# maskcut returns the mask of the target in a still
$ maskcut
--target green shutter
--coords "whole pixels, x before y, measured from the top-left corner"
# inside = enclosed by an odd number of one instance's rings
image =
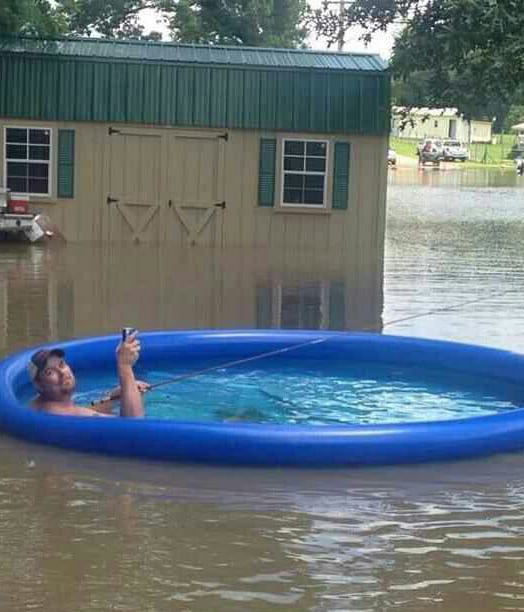
[[[258,202],[259,206],[272,207],[274,204],[275,178],[276,148],[276,139],[266,139],[262,138],[260,142],[259,176],[258,197]]]
[[[346,142],[335,142],[334,147],[333,185],[332,202],[332,209],[344,210],[348,208],[349,181],[350,175],[350,144]]]
[[[63,129],[58,130],[58,146],[57,195],[61,198],[74,198],[74,164],[75,142],[75,130]]]

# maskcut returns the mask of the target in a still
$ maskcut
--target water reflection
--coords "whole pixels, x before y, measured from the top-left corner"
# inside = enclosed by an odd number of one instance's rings
[[[141,329],[243,327],[322,329],[379,329],[382,306],[382,268],[377,264],[358,265],[342,260],[339,253],[325,254],[319,257],[314,254],[279,251],[220,251],[127,245],[93,245],[61,244],[46,248],[15,245],[0,251],[0,279],[2,294],[0,305],[0,346],[4,351],[48,340],[116,331],[128,323]]]
[[[524,288],[524,252],[521,247],[524,230],[524,181],[516,189],[507,186],[483,188],[469,184],[468,176],[478,177],[478,173],[439,174],[436,186],[424,186],[417,182],[417,169],[404,171],[407,184],[395,185],[396,173],[389,191],[386,255],[384,324],[387,332],[464,341],[524,351],[524,316],[522,308],[522,295]],[[432,311],[468,301],[467,306],[416,318],[391,326],[389,321]],[[515,178],[514,174],[495,172],[496,177],[504,176],[510,184]],[[447,183],[448,175],[461,180],[459,188]]]
[[[458,163],[452,166],[442,167],[425,166],[421,168],[403,167],[397,168],[395,172],[390,172],[388,177],[390,185],[420,185],[424,186],[464,188],[469,186],[477,188],[497,187],[524,188],[524,178],[518,174],[513,167],[505,169],[481,168],[472,168],[464,169]]]

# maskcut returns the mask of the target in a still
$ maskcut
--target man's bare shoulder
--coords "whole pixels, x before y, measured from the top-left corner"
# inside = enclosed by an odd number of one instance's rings
[[[45,402],[38,399],[40,398],[36,398],[30,402],[30,407],[38,412],[55,415],[89,417],[110,417],[114,415],[100,413],[92,409],[78,406],[63,405],[58,402]]]

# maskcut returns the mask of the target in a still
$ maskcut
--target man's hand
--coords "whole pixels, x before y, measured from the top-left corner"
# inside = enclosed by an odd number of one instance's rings
[[[135,364],[139,357],[140,351],[140,343],[136,338],[136,333],[129,336],[124,342],[120,342],[116,350],[117,362],[118,367],[124,367],[126,366],[131,367]]]
[[[143,417],[144,413],[141,392],[134,376],[133,367],[139,357],[140,349],[140,344],[136,337],[136,333],[129,336],[125,341],[120,342],[116,350],[117,372],[121,390],[120,397],[120,416],[127,417]]]
[[[121,393],[121,389],[119,385],[109,393],[107,397],[108,400],[112,401],[120,399]],[[140,393],[143,394],[150,390],[151,385],[143,381],[136,381],[137,387]]]

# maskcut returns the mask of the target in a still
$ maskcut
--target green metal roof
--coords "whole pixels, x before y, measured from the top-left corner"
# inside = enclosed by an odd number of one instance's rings
[[[383,71],[387,69],[387,65],[378,55],[305,50],[278,49],[237,46],[221,46],[182,44],[161,42],[112,40],[91,38],[46,39],[31,37],[1,37],[0,42],[0,52],[5,52],[95,59],[182,64],[194,64],[278,68],[296,68],[369,72]]]
[[[390,96],[390,76],[383,61],[377,56],[320,52],[234,47],[210,47],[161,43],[109,41],[97,39],[65,40],[46,40],[27,38],[0,38],[0,117],[23,118],[54,121],[90,121],[302,132],[384,135],[389,132]]]

